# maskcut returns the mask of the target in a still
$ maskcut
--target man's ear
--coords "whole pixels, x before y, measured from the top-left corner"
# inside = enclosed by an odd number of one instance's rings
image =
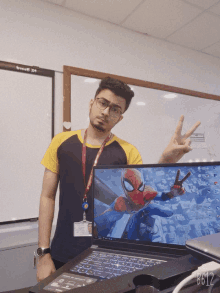
[[[89,111],[90,111],[93,104],[95,100],[93,99],[91,99],[89,103]]]
[[[123,115],[121,115],[117,123],[118,123],[123,119]]]

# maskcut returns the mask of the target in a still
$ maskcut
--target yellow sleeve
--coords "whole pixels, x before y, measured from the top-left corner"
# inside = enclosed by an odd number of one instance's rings
[[[41,164],[51,171],[57,174],[59,174],[59,165],[57,155],[57,150],[61,143],[61,137],[62,133],[60,133],[53,137],[53,138],[43,158],[41,162]]]
[[[127,163],[128,165],[137,164],[143,164],[143,162],[140,154],[136,147],[129,143],[117,137],[116,136],[116,140],[121,146],[124,150],[126,154],[127,159]]]
[[[143,164],[141,156],[138,150],[133,146],[132,147],[129,153],[128,158],[128,165],[137,164]]]

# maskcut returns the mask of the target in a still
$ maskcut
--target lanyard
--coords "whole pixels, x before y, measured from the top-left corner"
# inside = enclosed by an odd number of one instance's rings
[[[83,144],[82,149],[82,168],[84,181],[85,189],[85,193],[83,199],[84,202],[87,202],[87,194],[92,184],[93,171],[93,167],[97,165],[99,158],[103,150],[105,145],[109,140],[111,136],[111,134],[105,139],[100,148],[98,152],[94,161],[94,163],[92,167],[91,173],[90,173],[88,181],[87,186],[86,185],[85,172],[86,174],[86,147],[85,143],[87,136],[87,128],[85,131]]]

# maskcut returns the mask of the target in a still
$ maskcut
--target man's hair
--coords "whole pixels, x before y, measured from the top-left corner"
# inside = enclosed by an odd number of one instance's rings
[[[124,113],[127,110],[134,95],[134,93],[128,85],[121,81],[110,77],[105,77],[107,78],[102,79],[96,92],[95,97],[99,94],[102,90],[107,89],[111,90],[115,95],[124,98],[126,101],[126,105]]]

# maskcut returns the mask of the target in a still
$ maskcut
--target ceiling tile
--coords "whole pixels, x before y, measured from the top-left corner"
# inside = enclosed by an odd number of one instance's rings
[[[64,1],[65,0],[43,0],[44,2],[48,2],[59,5],[63,5]]]
[[[184,1],[198,6],[202,8],[207,9],[212,6],[218,2],[220,1],[218,0],[182,0]]]
[[[181,45],[197,50],[201,50],[215,43],[220,40],[220,18],[207,11],[199,16],[194,20],[190,23],[179,30],[172,35],[167,38],[167,40],[177,44]]]
[[[210,11],[218,15],[220,15],[220,1],[219,3],[210,8],[209,11]]]
[[[216,57],[219,57],[220,59],[220,42],[217,43],[203,50],[202,51],[202,52],[207,53]]]
[[[143,0],[103,0],[66,0],[66,2],[65,7],[69,8],[77,12],[80,12],[90,16],[105,20],[111,22],[118,24],[126,18]]]
[[[180,0],[147,0],[137,8],[122,24],[124,27],[160,38],[165,38],[190,21],[195,17],[202,12],[202,9],[195,7]]]

